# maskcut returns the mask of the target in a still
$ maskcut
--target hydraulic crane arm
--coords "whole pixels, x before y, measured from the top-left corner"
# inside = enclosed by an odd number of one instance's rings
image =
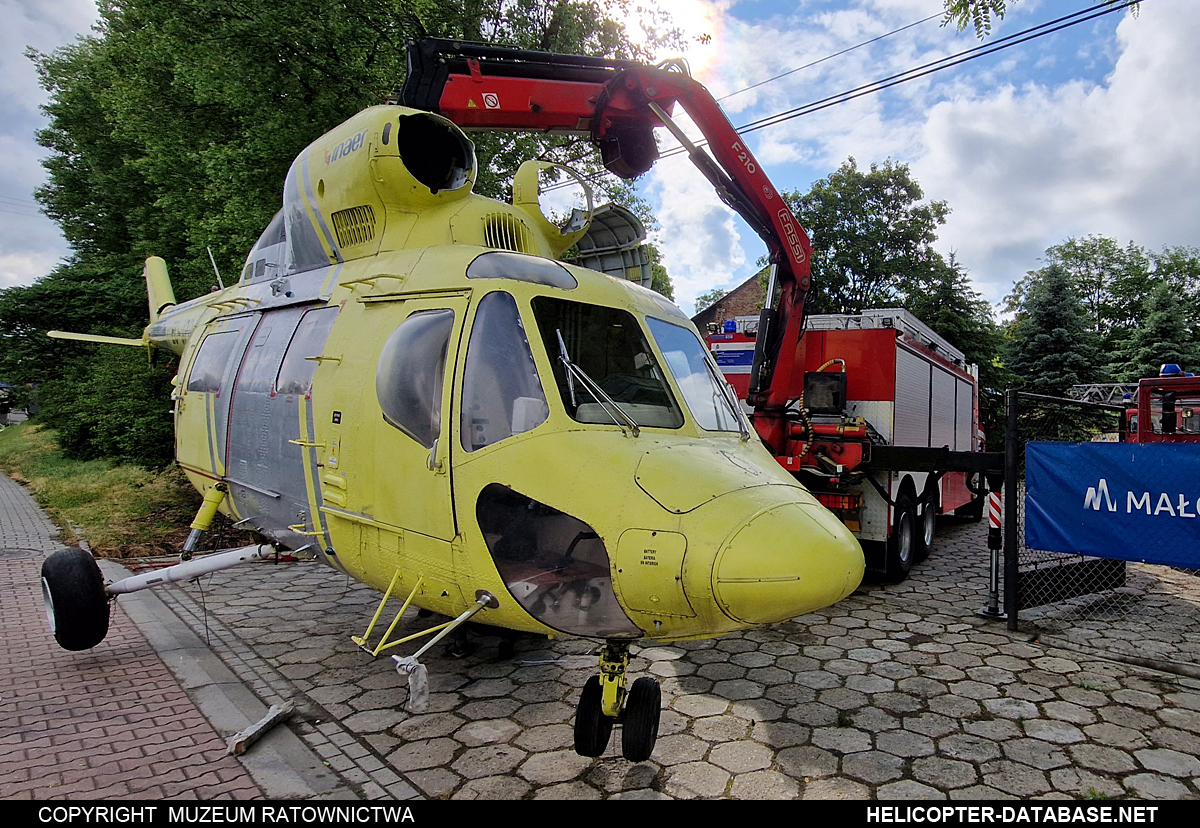
[[[652,130],[663,125],[679,140],[723,202],[739,213],[767,243],[771,277],[768,303],[778,285],[780,296],[774,307],[763,309],[751,383],[750,401],[770,420],[774,411],[782,423],[809,283],[810,242],[793,214],[709,92],[677,62],[654,67],[631,61],[540,52],[447,40],[424,40],[408,44],[408,75],[399,94],[400,104],[441,114],[464,129],[505,129],[588,136],[598,147],[607,170],[629,180],[648,171],[659,155]],[[693,144],[670,116],[678,104],[702,132],[711,154]]]

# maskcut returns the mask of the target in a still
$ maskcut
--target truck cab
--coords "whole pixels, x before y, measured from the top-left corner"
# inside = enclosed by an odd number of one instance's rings
[[[1126,408],[1126,443],[1161,443],[1200,442],[1200,379],[1191,373],[1183,373],[1176,364],[1166,364],[1159,376],[1143,379],[1139,382],[1135,407]]]

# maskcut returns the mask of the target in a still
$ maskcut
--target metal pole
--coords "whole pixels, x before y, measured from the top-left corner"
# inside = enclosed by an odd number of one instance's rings
[[[988,544],[990,556],[988,604],[976,613],[982,617],[994,620],[1004,620],[1006,616],[999,607],[1000,553],[1002,546],[1002,528],[1001,517],[1003,512],[1000,491],[1000,480],[991,478],[988,482],[989,491],[988,498],[988,517],[989,521]]]
[[[1017,593],[1018,589],[1018,528],[1017,524],[1018,464],[1025,447],[1019,444],[1020,436],[1018,426],[1018,392],[1014,389],[1007,389],[1006,396],[1005,470],[1004,502],[1007,507],[1004,511],[1004,542],[1005,574],[1004,578],[1005,610],[1008,620],[1008,629],[1016,631],[1018,623]]]
[[[212,572],[220,571],[245,562],[259,560],[267,560],[275,554],[271,546],[263,544],[243,547],[219,553],[208,555],[168,567],[132,576],[107,586],[105,591],[110,595],[126,594],[150,588],[161,584],[190,580]]]

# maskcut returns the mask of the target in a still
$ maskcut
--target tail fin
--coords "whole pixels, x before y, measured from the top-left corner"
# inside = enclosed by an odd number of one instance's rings
[[[174,306],[176,302],[165,261],[161,257],[153,256],[146,259],[143,272],[146,280],[149,303],[150,325],[156,323],[167,308]],[[52,338],[107,344],[141,347],[152,346],[147,338],[137,339],[75,333],[52,330],[47,333]]]
[[[161,257],[151,256],[145,260],[144,273],[149,301],[149,316],[151,325],[158,321],[163,311],[167,308],[175,305],[176,301],[165,261]]]

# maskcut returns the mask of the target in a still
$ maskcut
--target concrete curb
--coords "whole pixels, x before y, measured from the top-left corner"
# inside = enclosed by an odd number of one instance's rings
[[[216,731],[227,738],[263,718],[268,708],[183,621],[174,614],[151,589],[122,596],[119,600],[121,608],[135,624]],[[356,794],[339,780],[285,723],[275,727],[239,759],[269,799],[357,799]],[[111,560],[100,560],[99,564],[106,579],[119,580],[132,573]]]

